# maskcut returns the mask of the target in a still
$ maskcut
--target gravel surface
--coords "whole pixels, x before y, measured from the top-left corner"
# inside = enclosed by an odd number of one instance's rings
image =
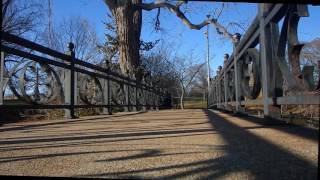
[[[110,116],[93,116],[72,120],[55,120],[36,122],[27,122],[7,124],[0,127],[0,175],[33,176],[82,177],[152,179],[317,179],[318,157],[318,130],[311,130],[291,125],[267,125],[261,121],[244,117],[237,117],[216,111],[198,110],[166,110],[160,111],[133,113],[120,113]]]

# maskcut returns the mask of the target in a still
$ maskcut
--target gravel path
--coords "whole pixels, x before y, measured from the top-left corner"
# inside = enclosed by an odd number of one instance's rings
[[[173,179],[317,179],[318,157],[318,131],[290,125],[266,125],[252,118],[238,117],[216,111],[198,110],[165,110],[159,112],[121,113],[110,116],[97,116],[85,117],[74,120],[56,120],[36,122],[27,122],[8,124],[0,127],[0,175],[35,176],[60,176],[112,178]]]

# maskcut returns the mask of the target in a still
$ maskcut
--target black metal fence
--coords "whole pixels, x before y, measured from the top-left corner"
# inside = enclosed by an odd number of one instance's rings
[[[0,87],[0,108],[3,112],[7,109],[11,109],[15,108],[22,109],[45,109],[64,108],[66,117],[75,118],[75,108],[85,108],[98,107],[103,108],[103,112],[108,113],[112,113],[112,108],[116,107],[121,108],[125,111],[132,111],[165,108],[170,105],[170,96],[165,90],[158,88],[147,80],[138,81],[115,72],[111,71],[110,68],[92,64],[75,58],[74,45],[71,43],[68,44],[68,50],[65,54],[51,49],[25,39],[10,34],[6,32],[1,32],[1,44]]]
[[[209,108],[215,108],[247,114],[249,113],[249,107],[257,109],[265,117],[281,118],[281,111],[285,106],[296,105],[311,105],[315,106],[316,115],[319,121],[320,88],[319,79],[320,59],[314,60],[301,57],[303,51],[308,51],[309,43],[299,43],[297,30],[300,17],[305,17],[309,16],[307,5],[291,4],[259,4],[259,12],[242,38],[237,34],[234,35],[234,49],[232,55],[225,54],[224,65],[219,67],[217,74],[211,81],[208,103]],[[278,26],[282,26],[280,32]]]

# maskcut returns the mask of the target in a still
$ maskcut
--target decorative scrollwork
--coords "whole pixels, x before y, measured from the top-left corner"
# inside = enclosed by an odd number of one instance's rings
[[[83,102],[87,104],[92,105],[102,104],[103,102],[103,90],[100,82],[96,77],[84,75],[81,75],[79,78],[79,94],[80,98]]]
[[[261,88],[260,71],[259,58],[259,54],[258,50],[254,48],[251,48],[246,50],[246,51],[242,57],[240,63],[241,84],[242,93],[243,91],[244,96],[250,99],[256,99],[258,96],[260,92]]]
[[[229,101],[235,100],[235,88],[234,75],[234,71],[235,70],[231,69],[227,72],[227,85],[228,97],[227,97]]]
[[[45,104],[53,101],[60,93],[61,97],[63,95],[62,90],[62,86],[59,77],[53,68],[46,64],[42,63],[38,63],[30,60],[25,60],[27,61],[22,61],[16,64],[11,70],[8,74],[9,80],[8,85],[10,89],[14,94],[18,98],[32,104]]]
[[[125,103],[125,95],[124,84],[120,84],[117,82],[112,82],[112,86],[111,84],[112,90],[112,94],[111,92],[112,96],[112,103],[118,105],[124,105]]]
[[[155,106],[156,102],[155,103],[156,99],[156,96],[154,92],[149,93],[151,94],[151,105],[154,106]]]
[[[144,97],[143,92],[141,88],[138,88],[137,91],[137,104],[138,106],[143,105],[145,104],[144,99]]]
[[[130,86],[128,87],[129,91],[129,101],[130,105],[135,105],[136,103],[136,96],[135,87]]]
[[[220,88],[219,86],[220,90],[220,102],[224,102],[225,94],[224,82],[222,81],[220,81]]]
[[[147,92],[148,96],[147,94],[148,100],[147,98],[148,106],[151,106],[149,107],[153,106],[154,100],[153,93],[149,91]]]
[[[144,94],[145,98],[145,102],[144,100],[146,106],[148,107],[150,104],[150,95],[149,91],[145,91]]]
[[[309,15],[307,5],[288,5],[287,12],[286,16],[285,16],[280,35],[279,42],[277,50],[278,64],[280,68],[282,74],[286,81],[286,86],[287,91],[305,91],[316,90],[319,85],[317,85],[314,78],[317,70],[320,62],[314,62],[310,64],[306,65],[302,64],[301,54],[308,45],[308,43],[301,43],[298,39],[297,29],[300,17],[305,17]],[[286,63],[286,46],[288,50],[287,52],[289,63]]]

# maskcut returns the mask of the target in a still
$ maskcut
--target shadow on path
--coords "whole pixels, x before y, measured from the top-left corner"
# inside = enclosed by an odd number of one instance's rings
[[[91,176],[98,177],[105,176],[109,177],[146,178],[147,173],[152,173],[160,171],[169,171],[173,173],[159,177],[159,179],[194,179],[194,177],[201,177],[201,179],[229,178],[234,172],[241,175],[232,178],[243,178],[249,175],[249,179],[317,179],[317,166],[310,162],[248,131],[248,129],[259,128],[262,127],[241,127],[233,123],[216,113],[206,110],[196,112],[207,118],[207,122],[212,127],[187,129],[187,130],[178,129],[162,132],[160,128],[150,132],[119,133],[115,134],[90,135],[70,137],[51,137],[44,138],[8,140],[0,141],[0,145],[21,145],[22,147],[29,148],[34,145],[44,145],[36,143],[46,143],[50,147],[59,147],[59,143],[65,143],[63,146],[69,147],[74,144],[82,146],[95,143],[104,142],[118,142],[122,141],[128,144],[133,140],[142,140],[138,143],[144,143],[143,139],[153,139],[156,144],[158,138],[179,137],[188,137],[200,134],[219,134],[224,140],[226,145],[220,146],[217,143],[217,150],[213,147],[208,148],[207,151],[216,152],[223,152],[223,155],[217,158],[210,158],[182,163],[177,162],[169,165],[164,163],[159,166],[151,166],[144,168],[135,167],[127,171],[121,169],[117,172],[105,172],[93,174],[84,174],[85,177]],[[145,160],[144,158],[171,156],[174,158],[178,155],[184,155],[183,160],[187,160],[188,156],[204,153],[204,151],[176,152],[167,152],[168,148],[159,148],[131,150],[126,148],[122,149],[108,151],[96,151],[82,152],[62,153],[38,155],[10,157],[6,157],[0,158],[0,163],[6,163],[18,161],[55,157],[88,154],[106,153],[126,151],[136,151],[139,153],[116,157],[112,157],[95,161],[97,163],[128,163],[128,160]],[[300,134],[300,129],[295,126],[269,126],[263,125],[263,127],[283,129],[288,132]],[[306,137],[316,140],[312,133]],[[75,140],[82,140],[79,142],[71,142]],[[248,121],[254,122],[250,118]]]
[[[103,173],[91,175],[85,175],[97,177],[104,176],[133,177],[140,177],[141,174],[166,170],[179,169],[183,168],[183,170],[176,173],[160,177],[158,179],[172,179],[191,178],[195,176],[199,176],[203,179],[207,179],[224,178],[233,173],[245,173],[250,176],[246,178],[260,179],[264,179],[268,180],[273,179],[286,179],[290,180],[295,179],[317,179],[317,166],[306,160],[301,158],[286,150],[247,131],[247,129],[238,126],[230,122],[217,114],[204,109],[204,113],[208,116],[209,122],[225,140],[228,145],[224,148],[225,155],[218,158],[199,161],[181,164],[169,165],[119,172],[111,173]],[[133,158],[146,158],[141,155]],[[113,161],[118,159],[110,159],[105,161]],[[118,160],[126,159],[124,157]]]
[[[319,137],[319,130],[305,127],[299,125],[289,124],[284,121],[277,120],[271,119],[264,119],[251,116],[242,115],[238,115],[228,114],[228,115],[236,117],[240,117],[240,118],[244,117],[246,121],[247,121],[261,125],[262,128],[265,127],[271,128],[285,132],[290,134],[299,136],[305,138],[315,141],[318,141]]]
[[[76,123],[88,121],[93,120],[104,119],[120,117],[125,117],[137,115],[145,113],[147,113],[147,111],[141,111],[134,113],[130,114],[126,114],[112,115],[113,116],[107,115],[102,115],[98,118],[99,117],[80,119],[67,119],[69,120],[63,119],[58,122],[50,122],[44,123],[40,121],[39,120],[39,124],[34,124],[26,125],[20,124],[16,122],[14,123],[17,123],[18,127],[0,128],[0,132],[10,131],[17,130],[24,130],[36,128],[62,124],[63,125],[72,123]],[[22,121],[21,123],[23,123]]]

